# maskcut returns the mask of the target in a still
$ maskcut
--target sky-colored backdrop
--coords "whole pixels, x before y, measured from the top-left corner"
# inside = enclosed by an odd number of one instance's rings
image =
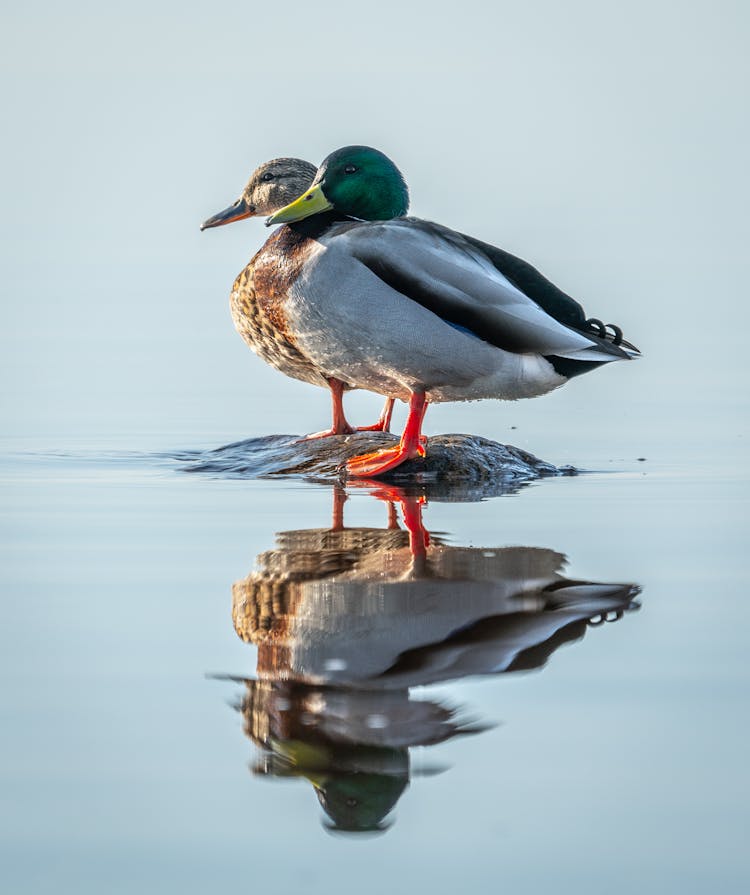
[[[453,226],[518,253],[583,302],[588,313],[619,324],[647,355],[639,364],[618,364],[576,381],[559,393],[511,407],[488,404],[435,407],[427,419],[427,432],[469,430],[504,438],[511,423],[520,426],[517,440],[558,460],[577,459],[605,425],[610,443],[638,430],[642,445],[667,419],[669,432],[692,441],[698,431],[727,435],[726,408],[739,420],[746,396],[748,243],[748,5],[740,2],[677,2],[379,3],[131,3],[121,6],[68,2],[5,5],[2,54],[5,138],[0,147],[3,326],[0,332],[0,393],[4,434],[18,447],[102,444],[142,447],[206,444],[267,432],[315,430],[325,424],[329,400],[323,391],[282,377],[252,355],[232,330],[227,299],[232,279],[268,234],[259,220],[201,234],[199,222],[234,199],[255,165],[275,155],[298,155],[317,162],[339,145],[361,141],[382,148],[399,163],[411,187],[413,213]],[[380,399],[351,396],[354,420],[373,416]],[[582,442],[562,446],[553,433],[572,420]]]
[[[0,816],[0,873],[12,893],[193,893],[243,891],[382,893],[477,891],[745,895],[747,885],[747,503],[748,59],[750,6],[745,2],[616,2],[308,3],[27,3],[4,3],[0,42],[3,139],[0,143],[2,294],[0,337],[0,448],[40,452],[1,457],[0,789],[10,809]],[[328,527],[332,494],[308,483],[217,480],[179,474],[152,450],[214,446],[256,434],[319,430],[328,419],[328,396],[265,367],[234,333],[227,307],[230,283],[269,232],[256,220],[200,234],[199,222],[233,200],[258,162],[286,153],[318,161],[340,144],[373,143],[396,159],[412,187],[413,211],[517,252],[644,349],[643,361],[609,365],[543,398],[511,405],[490,402],[430,408],[426,432],[471,431],[524,446],[545,459],[619,473],[550,479],[516,495],[475,503],[429,503],[424,524],[454,545],[543,547],[567,554],[572,578],[641,583],[644,609],[559,650],[541,674],[446,687],[445,699],[503,726],[414,758],[415,768],[455,764],[449,772],[415,780],[398,806],[394,830],[365,844],[324,836],[312,787],[301,782],[276,787],[247,773],[252,749],[227,701],[234,685],[204,680],[206,671],[253,674],[256,654],[231,629],[231,588],[274,543],[274,532]],[[384,528],[386,507],[363,489],[351,489],[345,524]],[[371,422],[382,401],[354,394],[346,399],[351,420]]]

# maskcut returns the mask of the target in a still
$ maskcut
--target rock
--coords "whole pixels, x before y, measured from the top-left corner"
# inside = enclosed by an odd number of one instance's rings
[[[427,457],[408,461],[377,480],[401,487],[428,485],[432,495],[450,499],[452,489],[460,491],[463,500],[517,490],[528,482],[544,477],[576,474],[577,470],[570,466],[556,467],[517,447],[501,444],[479,436],[452,434],[430,437]],[[358,432],[351,434],[306,441],[290,435],[275,435],[241,441],[213,450],[180,453],[175,459],[185,462],[184,471],[233,478],[293,477],[322,482],[346,482],[345,462],[348,458],[393,445],[398,440],[394,435],[378,432]]]

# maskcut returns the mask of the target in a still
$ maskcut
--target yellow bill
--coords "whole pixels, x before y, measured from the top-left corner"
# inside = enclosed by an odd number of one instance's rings
[[[276,212],[266,219],[266,227],[278,223],[288,223],[302,220],[313,215],[334,208],[323,192],[321,184],[317,184],[311,187],[296,200]]]

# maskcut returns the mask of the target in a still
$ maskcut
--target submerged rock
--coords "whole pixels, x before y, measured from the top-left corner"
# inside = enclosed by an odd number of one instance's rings
[[[346,459],[393,445],[398,440],[394,435],[378,432],[358,432],[353,434],[301,441],[298,436],[276,435],[236,442],[214,450],[182,453],[176,458],[187,463],[186,471],[224,477],[256,478],[277,477],[293,477],[319,481],[347,481]],[[430,437],[427,457],[408,461],[377,480],[401,486],[430,484],[432,489],[449,491],[452,485],[460,485],[462,491],[471,492],[475,488],[483,494],[511,491],[530,481],[543,477],[577,474],[571,466],[557,467],[519,448],[472,435],[451,434]]]

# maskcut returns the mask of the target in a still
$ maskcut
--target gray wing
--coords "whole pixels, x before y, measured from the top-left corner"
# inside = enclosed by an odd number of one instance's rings
[[[451,325],[460,328],[497,347],[517,353],[531,352],[597,362],[629,357],[622,349],[592,335],[580,333],[555,319],[507,278],[481,249],[457,232],[426,222],[408,218],[385,222],[364,223],[341,228],[334,240],[344,239],[349,252],[390,287],[429,310]]]

